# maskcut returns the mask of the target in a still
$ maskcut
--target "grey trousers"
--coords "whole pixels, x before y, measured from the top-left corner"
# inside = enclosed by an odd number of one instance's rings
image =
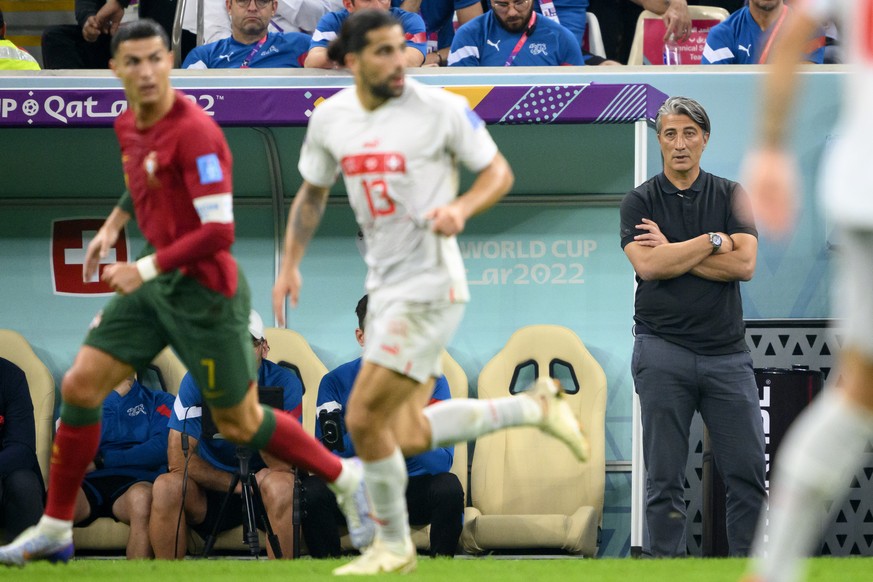
[[[690,426],[694,412],[699,411],[709,431],[716,463],[726,488],[726,516],[729,551],[732,556],[743,556],[749,553],[759,515],[765,499],[765,466],[763,425],[750,353],[744,352],[715,356],[703,356],[653,335],[640,334],[635,339],[632,361],[632,372],[641,407],[644,459],[647,472],[646,517],[651,555],[667,557],[687,555],[684,486]]]

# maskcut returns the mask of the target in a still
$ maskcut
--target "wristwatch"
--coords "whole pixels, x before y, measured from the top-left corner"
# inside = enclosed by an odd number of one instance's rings
[[[717,233],[713,232],[709,232],[708,234],[712,248],[712,254],[715,254],[721,247],[723,241],[721,236]]]

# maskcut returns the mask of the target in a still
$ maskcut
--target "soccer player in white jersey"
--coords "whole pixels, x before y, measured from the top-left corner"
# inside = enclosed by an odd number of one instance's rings
[[[565,442],[581,461],[587,456],[588,444],[555,383],[546,378],[521,395],[492,400],[458,399],[425,407],[432,393],[434,377],[441,375],[440,356],[460,321],[468,294],[465,273],[455,236],[463,230],[466,220],[496,203],[510,190],[514,175],[481,121],[463,98],[404,78],[405,39],[399,23],[385,11],[360,10],[350,17],[329,49],[333,61],[346,64],[354,75],[355,84],[322,103],[311,116],[298,167],[304,180],[290,209],[282,267],[273,292],[274,310],[283,325],[286,296],[296,307],[302,283],[298,266],[324,211],[329,189],[342,169],[348,196],[366,240],[367,286],[370,300],[366,322],[364,361],[349,401],[346,423],[364,467],[365,479],[377,524],[375,541],[360,557],[334,571],[338,576],[412,571],[416,565],[415,548],[410,538],[404,494],[407,480],[404,457],[510,426],[533,425]],[[458,160],[478,175],[469,190],[458,196]]]
[[[773,471],[768,525],[759,527],[749,580],[759,582],[794,582],[803,578],[803,559],[818,541],[826,502],[845,494],[868,441],[873,437],[873,334],[869,333],[873,317],[873,217],[873,168],[869,162],[869,136],[873,134],[873,119],[868,108],[873,100],[873,0],[804,0],[791,4],[796,12],[775,49],[771,70],[765,81],[762,102],[760,148],[748,156],[745,183],[756,207],[756,221],[780,235],[793,227],[796,185],[794,160],[784,147],[788,131],[790,106],[799,89],[796,71],[808,36],[829,15],[835,15],[846,28],[847,53],[853,65],[848,74],[839,138],[829,155],[820,186],[828,211],[842,228],[841,262],[834,293],[845,327],[839,366],[841,385],[829,387],[793,425],[781,448]]]

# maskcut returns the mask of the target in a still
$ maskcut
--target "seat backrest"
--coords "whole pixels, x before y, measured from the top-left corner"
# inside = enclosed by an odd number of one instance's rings
[[[583,47],[591,53],[602,58],[606,58],[606,53],[598,20],[595,14],[587,10],[586,14],[587,22],[585,30],[583,34]]]
[[[663,59],[664,37],[666,29],[661,16],[645,9],[638,18],[628,60],[628,65],[663,65]],[[709,30],[717,24],[727,18],[729,14],[724,8],[711,6],[688,6],[689,14],[692,20],[692,30],[689,38],[678,44],[682,64],[700,64],[703,51]]]
[[[573,514],[579,507],[590,506],[597,510],[599,523],[602,513],[605,478],[605,436],[606,378],[601,367],[574,332],[565,327],[553,325],[533,325],[517,330],[498,353],[483,367],[478,380],[479,398],[498,398],[522,391],[537,377],[558,378],[566,392],[566,399],[582,424],[591,446],[591,458],[584,464],[577,461],[563,444],[533,428],[519,428],[493,433],[477,439],[471,471],[471,495],[473,506],[486,515]]]
[[[303,425],[309,434],[314,434],[315,424],[315,414],[318,389],[321,380],[328,370],[302,335],[295,331],[282,328],[265,328],[264,333],[270,347],[268,358],[276,363],[292,369],[300,378],[303,385],[303,405],[302,409]]]
[[[36,453],[44,481],[47,483],[51,452],[54,422],[55,386],[54,378],[49,370],[37,356],[26,339],[20,333],[7,329],[0,329],[0,356],[16,364],[25,374],[28,384],[33,406],[36,438]]]
[[[442,355],[442,364],[443,372],[446,377],[453,399],[468,398],[469,394],[468,379],[463,369],[451,356],[445,349]],[[466,500],[468,481],[468,443],[464,442],[455,444],[453,462],[451,470],[459,479],[463,488]]]
[[[168,346],[158,354],[152,362],[152,366],[158,369],[161,375],[162,388],[171,394],[177,395],[182,380],[187,372],[186,368],[172,349]],[[151,387],[155,389],[160,389],[156,386]]]

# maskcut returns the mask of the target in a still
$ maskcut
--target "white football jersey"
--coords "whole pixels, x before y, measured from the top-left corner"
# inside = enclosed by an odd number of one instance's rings
[[[870,163],[868,149],[869,136],[873,135],[873,45],[873,0],[804,0],[800,7],[819,22],[831,17],[841,24],[841,42],[844,47],[845,62],[851,67],[844,86],[842,121],[836,132],[836,140],[827,153],[827,163],[821,177],[820,190],[829,213],[842,224],[865,227],[873,226],[873,194],[870,190],[873,179],[873,167]]]
[[[299,170],[305,181],[329,188],[342,170],[349,199],[365,238],[368,271],[367,288],[369,292],[390,290],[393,297],[408,300],[466,302],[468,298],[465,272],[456,239],[433,234],[425,215],[429,210],[449,204],[458,194],[458,161],[476,174],[489,165],[497,153],[497,148],[481,119],[470,109],[466,99],[438,88],[426,86],[408,78],[403,93],[370,112],[363,108],[353,86],[345,89],[319,105],[310,119],[299,162]]]

